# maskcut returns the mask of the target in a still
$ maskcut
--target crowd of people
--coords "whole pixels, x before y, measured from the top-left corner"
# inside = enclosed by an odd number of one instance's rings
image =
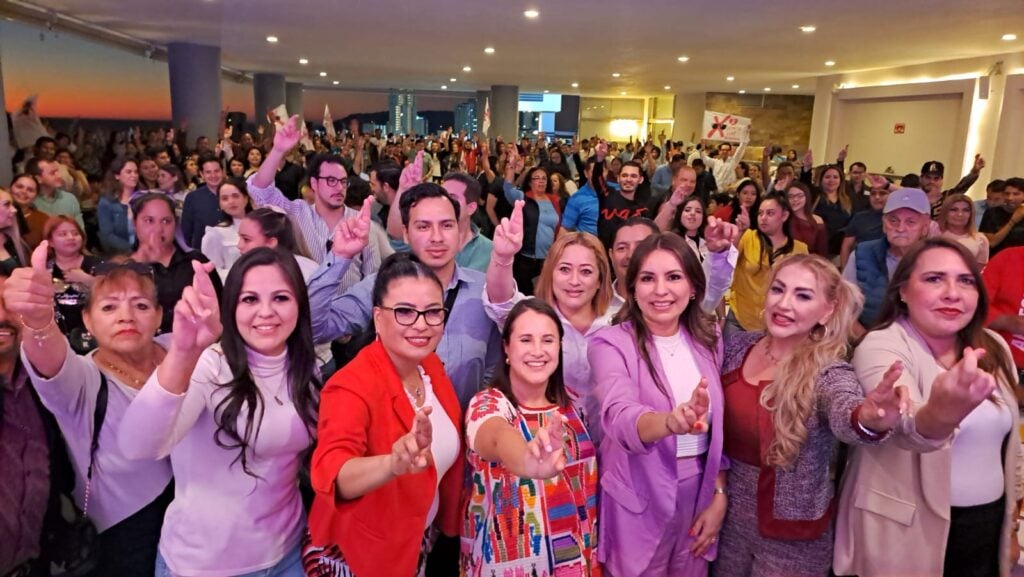
[[[514,142],[446,130],[431,136],[363,134],[356,125],[336,136],[306,135],[297,116],[256,132],[228,131],[216,144],[171,130],[45,135],[17,157],[17,174],[0,195],[0,576],[355,577],[469,576],[476,577],[720,576],[1007,577],[1015,562],[1024,476],[1018,413],[1024,346],[1024,178],[992,179],[978,201],[966,194],[986,168],[982,158],[950,189],[938,160],[895,182],[840,154],[831,165],[767,143],[675,142],[661,135],[642,142],[526,137]]]

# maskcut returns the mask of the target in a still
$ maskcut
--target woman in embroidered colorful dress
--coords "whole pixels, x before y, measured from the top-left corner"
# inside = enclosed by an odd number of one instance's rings
[[[526,299],[513,306],[502,333],[506,358],[493,385],[474,396],[468,409],[466,439],[471,480],[462,533],[462,574],[471,577],[489,577],[493,575],[552,576],[600,576],[597,560],[597,473],[596,449],[578,412],[570,402],[564,383],[561,346],[562,322],[552,307],[539,299]]]
[[[837,268],[822,256],[801,254],[784,257],[771,268],[763,311],[764,333],[741,332],[726,340],[722,373],[725,406],[723,428],[726,455],[730,461],[728,484],[729,503],[713,574],[721,576],[760,575],[776,577],[826,577],[831,563],[834,486],[829,467],[838,441],[851,444],[881,443],[906,407],[906,390],[892,387],[902,368],[895,362],[878,387],[865,398],[851,366],[846,362],[851,324],[859,314],[863,299],[856,287],[841,278]]]
[[[329,380],[322,394],[317,444],[310,473],[316,495],[309,521],[310,540],[303,554],[309,577],[408,577],[422,575],[437,530],[456,537],[461,516],[464,461],[460,432],[461,412],[456,394],[435,349],[442,336],[446,317],[440,281],[430,269],[407,253],[395,253],[383,261],[373,285],[373,318],[378,338]],[[359,233],[335,232],[333,248],[356,255],[365,244],[370,231],[369,204],[361,212]]]
[[[283,252],[261,247],[240,258],[227,277],[221,316],[208,264],[193,263],[194,278],[175,307],[171,345],[162,362],[129,407],[119,428],[119,446],[130,459],[161,459],[169,455],[175,478],[175,494],[163,522],[155,577],[253,577],[257,576],[302,577],[300,544],[307,523],[298,484],[299,471],[314,440],[319,384],[313,347],[310,314],[303,278],[292,256]]]
[[[624,279],[628,300],[615,319],[620,323],[598,332],[591,341],[589,355],[602,403],[601,417],[608,437],[602,445],[601,513],[602,525],[600,546],[602,562],[614,577],[653,576],[705,577],[709,560],[715,558],[714,546],[726,507],[724,462],[722,456],[722,393],[718,378],[722,347],[713,319],[701,309],[706,283],[696,252],[675,232],[650,235],[637,246]],[[729,238],[711,240],[729,246]]]

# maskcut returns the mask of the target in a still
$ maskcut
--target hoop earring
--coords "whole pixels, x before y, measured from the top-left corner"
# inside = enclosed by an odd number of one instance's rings
[[[812,338],[816,341],[821,341],[827,338],[829,333],[829,329],[827,325],[823,324],[817,324],[812,331]],[[820,333],[821,334],[817,334],[819,328],[822,329]]]

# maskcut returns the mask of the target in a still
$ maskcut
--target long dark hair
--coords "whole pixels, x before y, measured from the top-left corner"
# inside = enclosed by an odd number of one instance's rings
[[[282,211],[267,207],[260,207],[249,212],[245,218],[258,224],[264,237],[277,239],[279,249],[311,259],[309,250],[302,235],[298,233],[295,225],[287,214]]]
[[[698,238],[702,239],[707,222],[709,217],[706,204],[698,195],[694,194],[685,199],[679,206],[675,214],[674,219],[671,225],[671,231],[685,238],[688,234],[681,222],[681,218],[686,207],[693,203],[697,203],[700,207],[702,211],[702,220],[696,232]]]
[[[931,237],[915,243],[902,257],[890,280],[883,298],[880,315],[872,331],[886,329],[901,317],[909,317],[909,310],[899,293],[908,283],[918,260],[926,251],[938,249],[947,249],[956,253],[970,271],[978,291],[978,300],[975,312],[968,324],[957,333],[957,359],[962,358],[964,347],[981,348],[986,350],[987,354],[977,361],[979,368],[994,375],[997,373],[1011,389],[1016,370],[1012,359],[1008,357],[1003,345],[984,329],[988,315],[989,299],[978,264],[973,254],[957,241],[942,237]]]
[[[693,289],[693,300],[682,313],[679,320],[693,340],[713,352],[718,338],[713,319],[701,309],[700,305],[703,301],[706,291],[706,280],[702,266],[696,254],[682,237],[672,232],[651,234],[638,244],[630,260],[625,277],[627,297],[625,303],[615,317],[615,323],[630,322],[640,355],[659,389],[671,398],[666,383],[661,382],[653,365],[647,343],[651,335],[647,327],[635,297],[637,280],[642,265],[649,255],[660,249],[672,253],[681,264],[688,281]]]
[[[759,199],[762,193],[762,188],[754,179],[744,178],[738,185],[730,203],[731,209],[731,214],[729,220],[730,223],[735,224],[738,217],[742,210],[740,196],[740,191],[748,186],[752,186],[755,190],[755,196]],[[748,214],[753,222],[756,217],[756,212],[753,212],[757,204],[757,200],[748,210]],[[752,221],[751,226],[754,226]]]
[[[312,445],[317,422],[319,394],[322,385],[318,372],[311,325],[311,312],[303,276],[293,256],[281,250],[262,247],[248,252],[240,257],[232,267],[225,281],[221,304],[223,329],[221,347],[234,379],[219,385],[228,392],[216,406],[214,416],[217,427],[215,442],[223,449],[238,449],[238,455],[233,462],[240,462],[243,470],[251,476],[257,477],[248,467],[248,452],[259,433],[265,408],[265,400],[254,380],[248,365],[247,344],[240,335],[234,314],[242,292],[244,278],[248,271],[259,266],[275,266],[279,268],[293,291],[298,305],[298,315],[295,329],[287,339],[289,393],[299,415],[309,431]],[[238,430],[238,419],[244,410],[246,422],[243,432]]]
[[[219,196],[224,184],[230,185],[236,188],[246,198],[245,213],[250,213],[253,209],[252,201],[244,179],[231,176],[225,178],[221,185],[216,192],[219,205]],[[220,219],[216,226],[227,227],[233,225],[233,217],[220,210]]]
[[[564,336],[564,329],[558,316],[553,307],[539,298],[527,298],[517,303],[509,313],[502,331],[502,340],[506,348],[510,344],[513,328],[517,319],[529,310],[547,317],[556,325],[560,344]],[[570,400],[564,384],[563,367],[563,348],[559,346],[558,361],[556,369],[549,379],[545,392],[545,398],[550,402],[564,408],[569,406]],[[519,404],[512,390],[510,378],[510,365],[506,362],[501,362],[490,386],[500,391],[518,409]],[[503,353],[503,360],[507,361],[507,353]]]
[[[778,258],[792,252],[794,248],[794,239],[791,233],[790,221],[794,216],[784,193],[771,193],[757,199],[750,210],[751,229],[756,231],[760,245],[759,271],[767,258],[769,266],[773,265]],[[782,231],[786,238],[786,243],[778,249],[774,249],[772,242],[768,235],[760,230],[758,214],[761,205],[767,200],[772,200],[778,204],[781,210],[786,212],[788,216],[782,225]]]

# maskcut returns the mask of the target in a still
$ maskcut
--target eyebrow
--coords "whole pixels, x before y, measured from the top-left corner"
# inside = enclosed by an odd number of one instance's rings
[[[807,287],[802,287],[798,286],[793,289],[799,291],[804,291],[814,294],[817,292],[813,288]],[[779,280],[774,280],[774,284],[781,286],[782,288],[786,288],[787,286],[783,281]]]
[[[390,306],[389,308],[399,308],[401,307],[417,309],[417,305],[409,302],[399,302]],[[442,308],[443,306],[441,302],[435,302],[428,304],[424,310],[428,310],[436,308]],[[381,305],[384,306],[389,306],[387,305]]]

